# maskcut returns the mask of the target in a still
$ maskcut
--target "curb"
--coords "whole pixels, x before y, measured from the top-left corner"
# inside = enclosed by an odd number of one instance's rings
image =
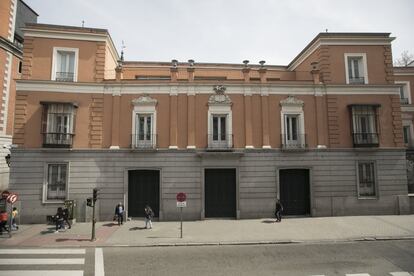
[[[312,244],[330,244],[341,243],[364,242],[389,241],[408,240],[414,240],[414,236],[410,236],[392,237],[388,236],[386,237],[361,237],[348,239],[328,240],[290,240],[268,241],[240,241],[218,242],[178,242],[168,243],[146,244],[98,244],[70,245],[66,246],[58,245],[62,247],[83,248],[98,247],[102,248],[119,247],[153,248],[156,247],[171,247],[210,246],[234,246],[241,245],[239,246],[257,245],[282,245],[295,244],[299,245]],[[55,248],[56,246],[50,246],[37,246],[43,248]],[[34,246],[26,246],[15,246],[18,247],[23,247],[31,248]]]

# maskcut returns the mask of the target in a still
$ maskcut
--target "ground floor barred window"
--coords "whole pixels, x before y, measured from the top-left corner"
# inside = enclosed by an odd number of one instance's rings
[[[377,195],[376,190],[375,169],[375,163],[372,161],[365,161],[363,162],[359,162],[358,165],[358,196],[361,197],[376,197]]]
[[[66,200],[67,182],[67,164],[48,164],[48,171],[46,187],[46,200],[50,201],[57,200]]]

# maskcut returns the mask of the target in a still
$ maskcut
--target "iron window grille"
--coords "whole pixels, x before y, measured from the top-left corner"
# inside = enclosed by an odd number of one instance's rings
[[[378,128],[379,130],[378,121],[378,113],[379,105],[349,105],[352,117],[351,121],[352,125],[352,133],[353,143],[354,147],[379,147],[379,135]]]
[[[41,131],[43,138],[43,147],[49,147],[68,148],[72,147],[74,135],[74,130],[76,114],[76,105],[72,103],[42,103],[43,107],[42,120],[42,127]]]

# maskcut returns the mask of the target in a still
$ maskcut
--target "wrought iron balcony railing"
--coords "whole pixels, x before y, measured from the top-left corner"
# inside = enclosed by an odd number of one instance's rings
[[[281,134],[281,148],[284,150],[294,150],[305,149],[307,148],[306,139],[306,134],[298,134],[289,136],[288,134]]]
[[[409,99],[407,98],[400,98],[400,104],[405,104],[403,105],[409,104]]]
[[[354,147],[378,147],[379,145],[379,137],[378,133],[353,133],[353,141]]]
[[[132,134],[132,139],[131,148],[136,149],[155,149],[157,145],[156,144],[157,138],[157,134]]]
[[[350,77],[349,80],[349,84],[364,84],[365,82],[364,77]]]
[[[214,134],[208,134],[208,149],[215,150],[227,150],[232,148],[233,146],[233,135],[231,134],[220,134],[222,135]]]
[[[47,133],[43,133],[43,147],[53,147],[68,148],[72,147],[73,140],[74,134],[70,133],[53,133],[49,132]]]
[[[74,73],[72,72],[56,72],[56,81],[69,82],[73,82],[74,80]]]

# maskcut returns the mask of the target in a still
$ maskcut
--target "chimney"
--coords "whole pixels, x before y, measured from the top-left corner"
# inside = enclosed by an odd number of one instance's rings
[[[266,61],[263,60],[259,61],[260,66],[259,71],[260,79],[262,83],[263,83],[267,82],[267,78],[266,76],[267,70],[264,66],[265,62]]]
[[[178,78],[178,61],[175,59],[174,59],[170,62],[172,62],[172,67],[170,69],[171,77],[171,81],[176,82]]]
[[[249,62],[249,60],[244,60],[243,62],[244,64],[244,68],[242,70],[244,78],[245,83],[246,82],[250,82],[250,67],[248,66]]]
[[[189,66],[187,69],[188,75],[188,80],[189,82],[193,82],[194,80],[194,70],[195,72],[194,64],[194,60],[192,59],[190,59],[188,60]]]

